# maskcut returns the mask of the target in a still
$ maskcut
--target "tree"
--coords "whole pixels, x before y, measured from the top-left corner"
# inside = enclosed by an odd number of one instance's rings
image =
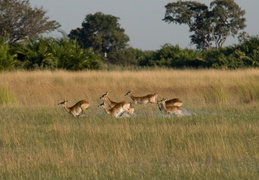
[[[82,47],[86,48],[93,47],[95,51],[96,52],[101,53],[112,52],[117,51],[123,49],[128,46],[127,42],[129,41],[129,37],[124,33],[124,29],[120,27],[119,23],[118,22],[119,18],[111,15],[106,15],[100,12],[98,12],[94,14],[90,14],[85,17],[85,19],[82,24],[82,27],[80,28],[75,29],[70,31],[69,37],[72,39],[77,39],[77,40]]]
[[[49,18],[45,16],[46,12],[41,8],[31,8],[28,0],[0,0],[0,36],[6,36],[10,37],[6,40],[12,43],[16,42],[21,41],[28,38],[33,39],[37,38],[40,34],[52,31],[60,27],[59,23],[55,21],[49,21]]]
[[[178,24],[188,24],[190,32],[195,32],[190,36],[191,40],[191,43],[196,44],[197,48],[201,50],[207,49],[212,47],[213,42],[217,48],[223,46],[229,36],[235,36],[238,32],[246,27],[245,23],[246,19],[243,17],[245,14],[245,10],[243,10],[232,0],[215,0],[210,3],[210,7],[198,2],[192,1],[180,1],[169,3],[165,6],[166,10],[164,21],[170,23],[172,22]]]
[[[238,36],[238,39],[239,43],[243,43],[249,40],[250,38],[250,36],[247,32],[243,31],[244,32],[240,32]]]

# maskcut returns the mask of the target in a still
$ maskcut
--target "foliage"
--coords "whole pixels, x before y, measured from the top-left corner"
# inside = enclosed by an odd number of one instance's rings
[[[48,38],[42,38],[33,41],[29,40],[25,43],[19,43],[13,44],[7,43],[5,38],[2,38],[0,42],[0,48],[1,52],[0,57],[0,70],[23,69],[31,70],[38,69],[61,69],[72,70],[95,69],[103,69],[103,63],[110,64],[109,68],[112,67],[117,69],[134,68],[156,67],[179,68],[200,68],[233,69],[242,68],[259,67],[259,36],[249,36],[242,40],[242,42],[236,45],[232,46],[211,49],[204,51],[198,51],[191,49],[183,49],[176,45],[165,44],[161,49],[154,51],[143,51],[139,49],[129,48],[114,52],[108,54],[107,58],[103,58],[104,61],[101,60],[101,55],[94,53],[93,48],[83,49],[78,45],[77,40],[71,40],[65,37],[60,39]]]
[[[58,47],[55,49],[59,50],[55,53],[58,58],[58,68],[70,70],[74,70],[93,69],[99,69],[102,67],[101,56],[95,53],[94,52],[92,48],[84,49],[81,48],[78,44],[76,40],[61,39],[59,42]]]
[[[201,52],[190,49],[182,49],[178,46],[173,46],[169,44],[165,44],[162,48],[156,51],[149,51],[145,52],[143,56],[138,61],[140,66],[151,66],[166,67],[181,68],[185,67],[196,68],[220,68],[233,69],[249,67],[259,67],[259,40],[258,36],[253,36],[246,39],[243,43],[233,46],[209,49]]]
[[[55,21],[49,21],[49,17],[45,17],[46,11],[41,8],[31,8],[28,0],[0,0],[0,36],[9,36],[8,41],[12,43],[16,42],[21,41],[28,38],[35,39],[38,35],[43,33],[52,31],[60,27],[59,23]]]
[[[204,62],[201,58],[201,53],[194,50],[188,49],[181,49],[178,45],[174,46],[169,44],[165,44],[161,49],[155,52],[151,53],[142,60],[140,61],[140,65],[143,66],[149,66],[170,67],[178,68],[187,67],[195,67],[195,68],[204,66]]]
[[[80,45],[85,48],[93,47],[94,51],[100,53],[108,53],[113,52],[124,49],[127,45],[128,40],[129,42],[129,37],[124,33],[125,29],[121,28],[119,23],[118,22],[119,18],[111,15],[106,15],[100,12],[98,12],[94,14],[88,14],[82,24],[82,27],[80,28],[75,29],[70,31],[69,37],[72,39],[77,39]]]
[[[240,32],[238,36],[238,39],[239,43],[243,43],[248,40],[249,40],[250,36],[247,32],[243,31],[244,32]]]
[[[95,53],[92,48],[82,49],[78,44],[76,40],[71,40],[67,38],[56,39],[52,38],[43,38],[32,41],[28,40],[26,44],[17,43],[15,46],[11,45],[11,46],[3,40],[0,47],[2,53],[0,54],[1,70],[6,70],[14,68],[35,69],[63,69],[72,70],[95,69],[101,69],[104,62],[118,67],[128,68],[136,66],[147,67],[157,67],[180,68],[218,68],[233,69],[249,67],[259,67],[259,40],[258,36],[253,36],[248,38],[243,42],[238,45],[211,49],[202,52],[191,49],[183,49],[176,45],[165,44],[161,49],[154,51],[143,51],[139,49],[129,48],[114,52],[108,54],[107,58],[103,58],[105,62],[101,61],[101,56]]]
[[[203,52],[203,56],[205,60],[208,67],[217,68],[227,68],[228,64],[226,49],[227,48],[221,48],[217,49],[213,49],[209,50]]]
[[[53,55],[52,50],[52,46],[51,42],[46,39],[38,39],[40,40],[29,41],[28,39],[27,44],[23,45],[16,46],[17,48],[18,59],[23,63],[23,67],[26,69],[42,69],[46,68],[49,69],[53,69],[57,67],[57,58]]]
[[[187,24],[189,27],[189,31],[195,33],[190,36],[191,38],[191,43],[196,44],[197,49],[204,50],[212,47],[212,42],[214,42],[216,47],[222,47],[225,42],[230,35],[235,36],[239,30],[245,28],[245,19],[244,17],[245,11],[240,8],[233,0],[215,0],[211,2],[210,7],[209,7],[204,4],[194,1],[180,1],[169,3],[165,6],[166,10],[164,21],[170,23],[172,22],[178,24]]]
[[[13,68],[16,61],[16,55],[11,53],[10,50],[10,46],[8,42],[6,42],[7,37],[3,37],[1,38],[0,36],[0,53],[1,51],[0,56],[0,71],[4,70],[8,70]]]
[[[155,66],[155,63],[154,65],[152,58],[153,60],[156,53],[156,51],[143,51],[143,54],[140,58],[138,62],[138,65],[144,67]]]
[[[63,69],[72,70],[93,69],[99,69],[101,66],[100,57],[94,53],[92,49],[82,49],[75,40],[70,40],[66,38],[57,39],[49,38],[43,38],[34,41],[30,41],[25,45],[21,45],[17,46],[17,52],[19,60],[23,63],[23,67],[26,69]]]
[[[258,67],[259,65],[259,38],[257,37],[251,37],[239,45],[238,45],[231,47],[221,48],[217,49],[213,49],[205,51],[202,53],[208,67],[217,68],[228,68],[232,69],[248,67]]]
[[[137,65],[139,59],[142,53],[142,51],[137,49],[131,48],[126,48],[126,49],[114,52],[108,55],[108,62],[116,65],[125,66],[123,67],[133,66]]]
[[[252,67],[258,67],[259,65],[259,36],[257,35],[258,36],[253,36],[249,37],[242,43],[238,45],[237,45],[236,49],[237,49],[242,52],[247,56],[248,61],[250,61],[249,64]]]

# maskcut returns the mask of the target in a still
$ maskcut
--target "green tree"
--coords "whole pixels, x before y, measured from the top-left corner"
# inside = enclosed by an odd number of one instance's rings
[[[80,28],[75,29],[70,31],[69,37],[72,39],[77,39],[77,40],[82,47],[86,48],[93,47],[94,51],[100,53],[106,53],[113,52],[124,49],[128,45],[129,37],[124,33],[125,29],[121,28],[118,22],[119,18],[111,15],[106,15],[100,12],[96,12],[98,13],[87,15],[85,19],[82,24],[82,27]]]
[[[164,21],[170,23],[183,24],[187,24],[189,27],[189,31],[195,33],[190,36],[191,40],[191,43],[196,44],[197,49],[204,50],[212,47],[214,42],[215,47],[222,47],[226,41],[229,36],[235,36],[238,32],[240,30],[244,29],[246,25],[245,24],[246,19],[244,18],[245,10],[243,10],[232,0],[215,0],[210,3],[210,8],[204,4],[194,1],[180,1],[169,3],[165,6],[166,10]]]
[[[249,40],[250,38],[250,36],[247,32],[243,31],[244,32],[240,32],[238,36],[238,39],[239,43],[243,43]]]
[[[41,8],[31,8],[30,5],[29,0],[0,0],[0,36],[6,36],[10,37],[6,40],[12,43],[16,42],[21,41],[28,38],[33,39],[37,38],[40,34],[52,31],[60,27],[59,23],[55,21],[49,21],[49,17],[45,16],[46,12]]]

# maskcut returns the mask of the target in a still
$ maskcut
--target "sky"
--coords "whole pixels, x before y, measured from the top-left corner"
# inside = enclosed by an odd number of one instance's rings
[[[176,0],[30,0],[31,7],[42,7],[46,12],[47,10],[46,16],[50,18],[50,20],[55,20],[61,24],[61,30],[62,30],[69,34],[71,30],[80,27],[87,14],[93,14],[97,12],[101,12],[105,14],[109,14],[120,18],[119,22],[120,26],[125,29],[125,33],[130,37],[129,45],[134,48],[145,50],[157,50],[167,43],[174,45],[178,45],[182,48],[195,48],[195,45],[190,46],[190,35],[188,26],[183,24],[179,25],[173,23],[169,24],[163,21],[162,20],[165,14],[165,6],[170,2],[176,2]],[[247,27],[241,31],[245,31],[252,35],[259,35],[259,13],[258,9],[259,5],[259,0],[234,0],[242,9],[246,10],[246,15],[245,15]],[[238,43],[236,35],[235,38],[228,38],[225,45],[230,45]],[[195,1],[209,5],[212,0],[197,0]],[[52,32],[49,36],[60,37],[63,36],[57,32]]]

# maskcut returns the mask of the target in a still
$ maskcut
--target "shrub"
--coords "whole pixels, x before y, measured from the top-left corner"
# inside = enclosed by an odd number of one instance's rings
[[[9,70],[13,68],[15,64],[16,60],[16,55],[11,54],[10,51],[10,46],[8,42],[6,42],[6,38],[5,37],[1,37],[0,40],[0,53],[1,51],[0,56],[0,70]]]
[[[40,39],[35,41],[30,41],[25,45],[17,46],[17,52],[19,60],[21,61],[25,69],[58,69],[56,68],[70,70],[95,69],[100,69],[102,64],[99,56],[94,53],[92,49],[82,49],[75,40],[70,40],[66,38],[57,39],[51,38],[44,39]]]
[[[258,67],[259,65],[259,36],[253,36],[243,42],[242,44],[236,46],[236,50],[237,49],[242,52],[246,56],[246,60],[247,60],[245,64],[247,66],[254,67]]]
[[[57,51],[57,52],[54,53],[55,55],[58,59],[58,68],[60,69],[73,70],[94,69],[101,69],[102,67],[101,55],[94,53],[93,49],[92,48],[84,49],[79,46],[76,40],[62,39],[58,41],[58,47],[56,47]]]
[[[148,53],[140,62],[141,67],[142,66],[150,66],[169,67],[180,68],[187,67],[196,68],[205,66],[204,62],[202,58],[201,53],[194,50],[188,49],[181,49],[178,45],[174,46],[169,44],[165,44],[160,50],[153,52]]]
[[[108,55],[108,63],[110,63],[116,65],[124,66],[124,67],[137,65],[138,61],[138,50],[132,48],[128,48],[126,49],[114,52]]]

